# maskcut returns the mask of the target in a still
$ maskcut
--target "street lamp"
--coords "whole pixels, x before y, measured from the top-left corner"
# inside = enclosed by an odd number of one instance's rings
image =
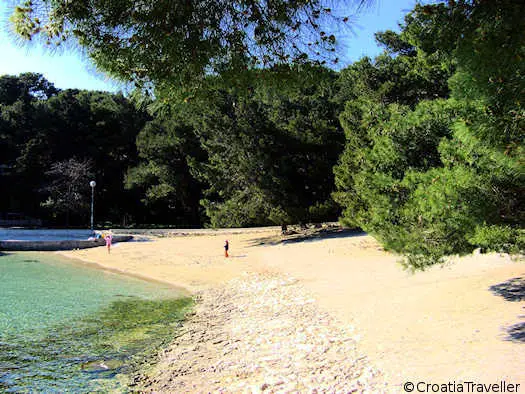
[[[94,189],[96,185],[96,183],[93,179],[93,181],[90,181],[89,185],[90,185],[92,191],[91,196],[91,222],[90,220],[91,226],[91,230],[93,233],[94,227]]]

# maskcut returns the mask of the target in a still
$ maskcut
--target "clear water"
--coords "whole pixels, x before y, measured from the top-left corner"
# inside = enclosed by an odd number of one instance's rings
[[[180,322],[191,301],[170,287],[121,276],[64,260],[53,254],[33,252],[5,254],[0,256],[0,392],[88,392],[126,391],[129,375],[148,353],[154,351],[167,342]]]
[[[0,228],[0,240],[10,240],[33,241],[50,241],[73,240],[86,240],[92,235],[92,231],[85,229],[76,230],[56,229],[27,229],[5,228]]]

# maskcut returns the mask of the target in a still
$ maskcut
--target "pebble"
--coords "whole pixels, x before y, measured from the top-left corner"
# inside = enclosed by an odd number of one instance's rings
[[[387,392],[380,372],[371,369],[366,358],[357,353],[356,342],[359,338],[352,327],[344,326],[326,312],[320,310],[316,302],[295,279],[268,273],[246,276],[232,281],[221,287],[203,291],[197,295],[198,303],[194,314],[174,334],[175,338],[169,349],[160,352],[158,365],[147,375],[138,376],[134,382],[139,387],[147,387],[147,392],[181,392],[181,388],[196,386],[191,392],[206,393],[210,392],[285,393],[301,392],[314,393],[348,393],[356,391]],[[357,391],[356,384],[361,385]]]

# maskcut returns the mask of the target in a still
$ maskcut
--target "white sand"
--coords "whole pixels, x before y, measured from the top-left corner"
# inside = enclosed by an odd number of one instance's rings
[[[497,254],[470,256],[456,260],[444,268],[438,267],[412,275],[406,272],[396,263],[397,257],[383,251],[371,236],[342,237],[269,246],[259,244],[277,236],[277,231],[273,229],[265,233],[190,236],[156,239],[151,242],[133,242],[117,244],[109,256],[104,248],[74,251],[63,254],[115,270],[181,286],[193,292],[212,288],[248,273],[276,273],[296,277],[303,287],[312,294],[319,307],[346,324],[353,325],[360,340],[357,347],[367,356],[371,364],[384,372],[385,378],[391,387],[399,389],[404,381],[439,383],[473,381],[488,384],[505,380],[509,383],[521,383],[520,391],[525,392],[525,342],[507,340],[507,327],[524,322],[525,301],[508,301],[488,288],[520,276],[525,281],[525,264]],[[230,242],[231,259],[224,259],[222,246],[226,236]]]

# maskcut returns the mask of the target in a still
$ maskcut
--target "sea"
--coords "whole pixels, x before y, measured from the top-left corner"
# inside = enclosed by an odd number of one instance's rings
[[[38,392],[53,393],[76,392],[129,392],[135,375],[157,354],[159,349],[167,345],[181,324],[185,314],[191,307],[192,301],[178,289],[162,284],[145,281],[94,268],[86,264],[70,260],[50,252],[0,252],[0,392]],[[41,229],[39,233],[22,234],[22,230],[5,236],[6,229],[0,239],[30,239],[53,240],[66,239],[57,231],[49,231],[48,236]]]
[[[35,229],[13,228],[0,228],[0,240],[11,240],[34,241],[49,241],[72,240],[87,240],[93,232],[87,229]]]

